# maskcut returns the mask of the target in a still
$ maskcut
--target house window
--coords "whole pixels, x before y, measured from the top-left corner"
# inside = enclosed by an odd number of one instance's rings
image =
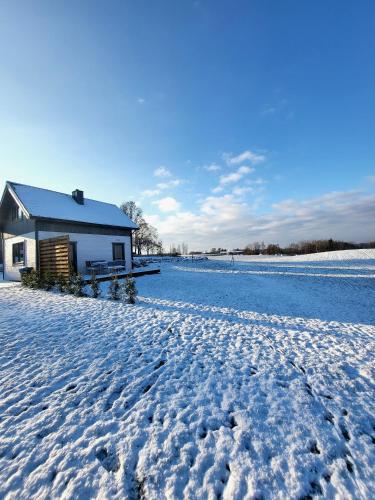
[[[11,216],[13,221],[18,220],[23,220],[24,218],[24,216],[22,211],[19,206],[14,206],[13,208],[12,206]]]
[[[24,263],[24,242],[19,242],[21,243],[17,243],[13,244],[13,264],[20,264]]]
[[[124,243],[114,243],[112,244],[113,254],[113,260],[125,260],[124,247]]]

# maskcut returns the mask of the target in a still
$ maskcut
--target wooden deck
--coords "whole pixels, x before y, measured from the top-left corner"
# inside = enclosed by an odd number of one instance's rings
[[[147,270],[134,270],[130,273],[122,272],[116,274],[117,278],[119,279],[123,279],[127,277],[127,276],[131,274],[134,278],[146,275],[158,274],[160,273],[160,269],[151,269]],[[114,274],[108,274],[106,275],[97,275],[96,277],[98,282],[100,282],[111,281]],[[84,280],[85,284],[89,284],[91,280],[91,277],[87,277],[87,274],[84,278]]]

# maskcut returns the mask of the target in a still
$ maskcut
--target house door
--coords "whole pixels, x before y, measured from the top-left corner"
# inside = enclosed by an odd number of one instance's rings
[[[113,242],[112,247],[113,260],[125,260],[124,249],[124,244],[122,243],[114,243]]]
[[[69,242],[69,262],[71,269],[75,272],[77,272],[77,243],[75,242]]]

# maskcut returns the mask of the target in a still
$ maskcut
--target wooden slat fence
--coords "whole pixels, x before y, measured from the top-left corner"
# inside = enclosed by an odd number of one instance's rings
[[[61,275],[68,277],[70,272],[69,251],[69,235],[65,235],[57,237],[39,240],[39,252],[40,272],[50,272],[53,276]]]

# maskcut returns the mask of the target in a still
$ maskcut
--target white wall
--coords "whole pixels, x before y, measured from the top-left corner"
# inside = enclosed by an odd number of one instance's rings
[[[130,236],[103,235],[93,234],[70,233],[39,231],[39,238],[40,240],[68,234],[70,241],[77,242],[77,263],[78,271],[84,273],[86,265],[85,262],[88,260],[104,260],[109,261],[113,260],[112,249],[112,243],[124,243],[125,253],[126,269],[129,273],[131,270],[131,241]]]
[[[11,280],[20,281],[19,269],[26,266],[31,267],[36,267],[36,250],[35,233],[31,232],[23,235],[7,238],[4,242],[4,276],[5,280]],[[19,264],[13,265],[13,251],[12,246],[16,243],[22,242],[23,240],[25,243],[24,247],[25,255],[25,261],[23,264]]]

